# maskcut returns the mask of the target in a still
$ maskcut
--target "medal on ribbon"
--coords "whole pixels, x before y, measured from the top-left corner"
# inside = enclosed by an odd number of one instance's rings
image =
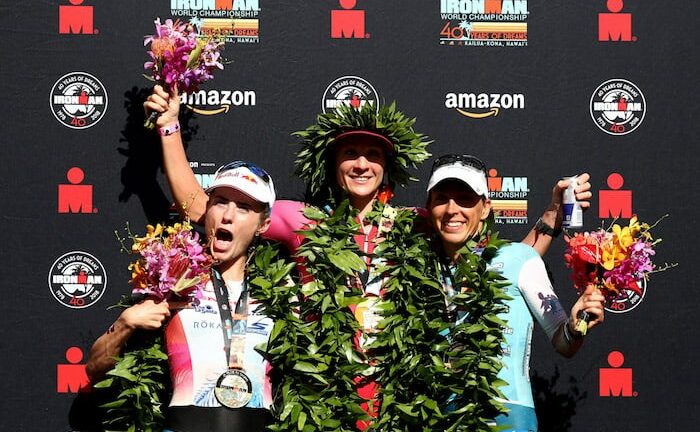
[[[248,280],[244,280],[242,291],[232,314],[229,305],[228,290],[219,273],[215,271],[213,281],[221,318],[225,353],[227,358],[228,368],[218,379],[214,390],[214,394],[218,402],[223,406],[233,409],[244,407],[249,403],[253,395],[252,382],[245,372],[243,365],[243,360],[245,351],[248,313]]]

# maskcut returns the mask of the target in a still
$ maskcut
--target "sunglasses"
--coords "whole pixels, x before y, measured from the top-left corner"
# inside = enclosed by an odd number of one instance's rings
[[[263,169],[256,165],[252,163],[241,161],[233,161],[221,167],[216,171],[215,176],[221,173],[239,168],[245,168],[260,178],[266,183],[270,183],[271,179],[270,175]]]
[[[450,165],[458,163],[464,166],[471,167],[476,169],[484,173],[486,172],[486,167],[485,163],[478,158],[471,155],[448,154],[440,157],[435,160],[432,166],[431,173],[432,173],[438,168],[445,165]]]

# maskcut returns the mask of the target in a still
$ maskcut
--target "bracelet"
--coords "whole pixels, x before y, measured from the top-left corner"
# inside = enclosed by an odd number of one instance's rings
[[[180,130],[180,125],[179,120],[175,122],[162,127],[158,128],[158,132],[160,136],[167,136],[171,135]]]
[[[535,231],[543,234],[548,235],[554,238],[559,236],[562,231],[561,229],[557,229],[552,227],[543,221],[541,217],[539,217],[534,227]]]
[[[568,320],[564,323],[564,327],[563,331],[564,337],[568,344],[570,345],[572,344],[572,340],[576,340],[581,341],[584,337],[584,335],[578,332],[572,332],[569,327],[570,321],[570,320],[566,319]]]

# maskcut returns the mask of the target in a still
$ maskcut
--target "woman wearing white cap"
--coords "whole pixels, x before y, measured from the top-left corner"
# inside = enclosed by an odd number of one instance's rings
[[[495,335],[503,338],[504,345],[493,345],[496,355],[500,349],[503,366],[497,376],[508,384],[501,389],[504,397],[500,398],[509,412],[496,417],[496,423],[506,431],[537,431],[537,423],[528,373],[528,366],[533,317],[543,329],[557,352],[567,357],[573,356],[582,345],[583,335],[575,330],[580,310],[596,317],[587,326],[593,327],[603,322],[603,296],[595,289],[586,290],[567,314],[562,307],[554,291],[542,260],[534,249],[522,243],[509,243],[501,241],[490,231],[493,221],[484,164],[478,158],[467,155],[447,155],[435,160],[427,189],[428,193],[427,208],[431,222],[438,236],[437,247],[440,257],[440,271],[441,281],[451,301],[451,312],[457,326],[468,326],[472,324],[491,326]],[[465,267],[479,259],[486,261],[482,271],[478,276]],[[493,315],[505,321],[502,337],[498,331],[501,324]],[[489,269],[505,277],[505,282],[493,274],[488,274]],[[499,293],[502,289],[509,298],[505,300]],[[457,331],[465,331],[466,327],[457,327]]]
[[[206,191],[207,201],[203,221],[212,254],[216,264],[212,271],[212,277],[201,296],[186,304],[173,304],[146,299],[124,310],[111,328],[96,341],[90,351],[86,371],[92,382],[98,382],[115,364],[115,357],[120,355],[125,345],[136,331],[151,331],[163,328],[173,391],[166,414],[166,431],[187,432],[262,431],[272,420],[269,410],[272,400],[269,364],[253,347],[265,342],[272,329],[272,321],[260,313],[258,306],[249,296],[249,282],[246,268],[251,247],[257,237],[268,229],[270,222],[270,210],[276,200],[273,181],[266,172],[253,164],[237,161],[223,166],[216,172],[213,182]],[[228,320],[232,329],[230,334],[223,330]]]

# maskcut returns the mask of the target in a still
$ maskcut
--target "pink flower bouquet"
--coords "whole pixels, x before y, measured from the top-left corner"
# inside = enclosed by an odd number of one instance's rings
[[[169,300],[174,294],[181,298],[190,296],[201,297],[201,291],[209,280],[209,271],[213,260],[200,243],[199,234],[193,230],[188,221],[170,226],[147,226],[147,234],[143,237],[131,236],[133,243],[130,252],[140,254],[139,259],[128,266],[132,273],[131,283],[133,294],[141,294],[161,300]]]
[[[567,267],[572,269],[572,279],[579,296],[590,285],[595,285],[606,299],[608,305],[627,289],[642,295],[638,282],[647,279],[651,273],[665,270],[675,265],[666,265],[662,268],[657,268],[652,262],[652,258],[655,254],[654,246],[662,239],[653,240],[651,230],[658,222],[651,226],[645,223],[640,223],[635,215],[630,220],[628,226],[613,225],[609,230],[600,229],[592,232],[577,233],[572,237],[567,237],[567,248],[564,256]],[[580,322],[578,330],[585,334],[587,327],[585,315]]]
[[[162,25],[159,18],[155,20],[156,33],[145,37],[143,46],[150,45],[149,55],[152,59],[144,63],[144,68],[152,73],[149,78],[168,88],[174,85],[182,92],[196,91],[200,84],[213,78],[213,72],[217,69],[223,69],[220,51],[225,43],[210,37],[206,38],[200,38],[194,26],[169,19]],[[153,113],[144,123],[145,128],[152,129],[155,125],[155,119],[158,113]]]

